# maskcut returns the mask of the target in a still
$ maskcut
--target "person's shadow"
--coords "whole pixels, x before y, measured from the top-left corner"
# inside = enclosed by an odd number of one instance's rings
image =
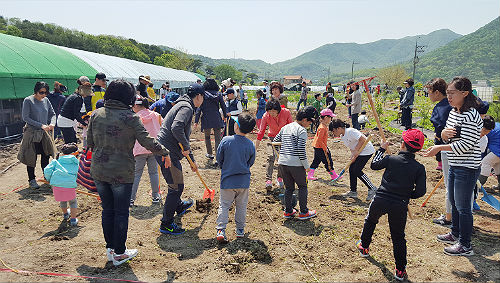
[[[369,256],[365,258],[367,261],[376,266],[381,270],[385,278],[390,282],[398,282],[394,277],[394,275],[391,270],[390,270],[382,263],[374,259],[373,257]],[[410,282],[412,281],[406,280],[406,282]]]
[[[48,237],[51,237],[50,240],[54,241],[69,240],[75,238],[79,233],[82,227],[80,226],[70,226],[70,222],[67,220],[63,220],[57,229],[46,233],[39,238],[40,239]]]
[[[343,205],[348,206],[358,206],[367,208],[369,205],[369,203],[362,202],[361,199],[357,198],[351,198],[345,197],[341,195],[334,194],[329,197],[330,200],[338,200],[342,201]]]
[[[87,276],[91,278],[85,278],[89,282],[101,283],[104,282],[113,282],[113,279],[118,279],[121,281],[125,280],[134,281],[140,281],[137,277],[132,269],[128,263],[124,263],[116,267],[114,266],[112,262],[107,262],[104,267],[95,267],[89,266],[85,264],[81,265],[76,269],[80,276]]]
[[[53,194],[51,186],[46,184],[41,184],[39,189],[33,189],[28,186],[28,187],[21,190],[16,191],[20,196],[20,200],[30,199],[36,201],[42,202],[46,200],[46,196],[51,195]]]
[[[161,215],[163,210],[163,206],[162,205],[158,203],[159,204],[153,204],[150,206],[134,206],[130,208],[130,215],[134,218],[140,220],[146,220],[151,219],[158,215]]]
[[[287,219],[283,222],[283,226],[284,226],[296,233],[297,235],[304,236],[319,236],[325,228],[326,227],[320,224],[316,225],[317,224],[313,221],[308,220],[304,221],[296,219],[290,218],[292,219]],[[330,228],[334,228],[333,226]]]

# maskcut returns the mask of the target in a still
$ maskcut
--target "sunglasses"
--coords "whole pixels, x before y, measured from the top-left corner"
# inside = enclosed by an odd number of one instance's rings
[[[48,93],[45,91],[39,91],[38,94],[45,95]]]

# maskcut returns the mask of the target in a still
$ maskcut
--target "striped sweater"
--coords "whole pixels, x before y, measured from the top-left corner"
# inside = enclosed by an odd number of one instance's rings
[[[274,142],[282,142],[279,154],[278,164],[289,166],[302,166],[306,169],[309,169],[309,164],[307,158],[306,152],[307,130],[296,122],[293,122],[282,127],[280,131],[274,139]]]
[[[453,109],[450,112],[446,124],[446,128],[455,128],[457,131],[457,135],[448,141],[451,147],[452,151],[448,153],[449,162],[450,166],[458,166],[476,169],[480,166],[481,160],[481,152],[479,146],[480,133],[483,126],[483,122],[478,111],[473,108],[463,113],[459,113]]]

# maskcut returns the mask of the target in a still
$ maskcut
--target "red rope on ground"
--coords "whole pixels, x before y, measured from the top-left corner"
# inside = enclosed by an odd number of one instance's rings
[[[77,275],[65,274],[61,273],[41,272],[36,272],[20,270],[16,270],[5,268],[0,268],[1,273],[2,272],[12,272],[17,273],[34,274],[48,276],[69,277],[81,278],[88,279],[107,280],[111,281],[128,282],[138,283],[142,283],[145,281],[140,281],[121,279],[108,278],[89,276]]]
[[[25,184],[23,185],[21,185],[10,191],[6,193],[1,193],[0,195],[6,195],[15,191],[23,187],[24,186],[28,186]]]

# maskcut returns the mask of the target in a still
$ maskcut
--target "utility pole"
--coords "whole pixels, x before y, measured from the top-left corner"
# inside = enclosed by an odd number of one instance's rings
[[[326,83],[328,83],[330,79],[330,65],[328,68],[328,74],[326,82],[327,81]]]
[[[428,46],[422,45],[418,45],[418,38],[420,37],[417,37],[415,45],[414,55],[413,62],[413,75],[412,77],[415,81],[415,77],[416,65],[419,61],[419,56],[418,58],[417,53],[422,53],[424,52],[424,48]]]
[[[356,62],[353,60],[352,65],[351,76],[351,80],[353,80],[353,72],[354,64],[358,64],[360,63]]]

